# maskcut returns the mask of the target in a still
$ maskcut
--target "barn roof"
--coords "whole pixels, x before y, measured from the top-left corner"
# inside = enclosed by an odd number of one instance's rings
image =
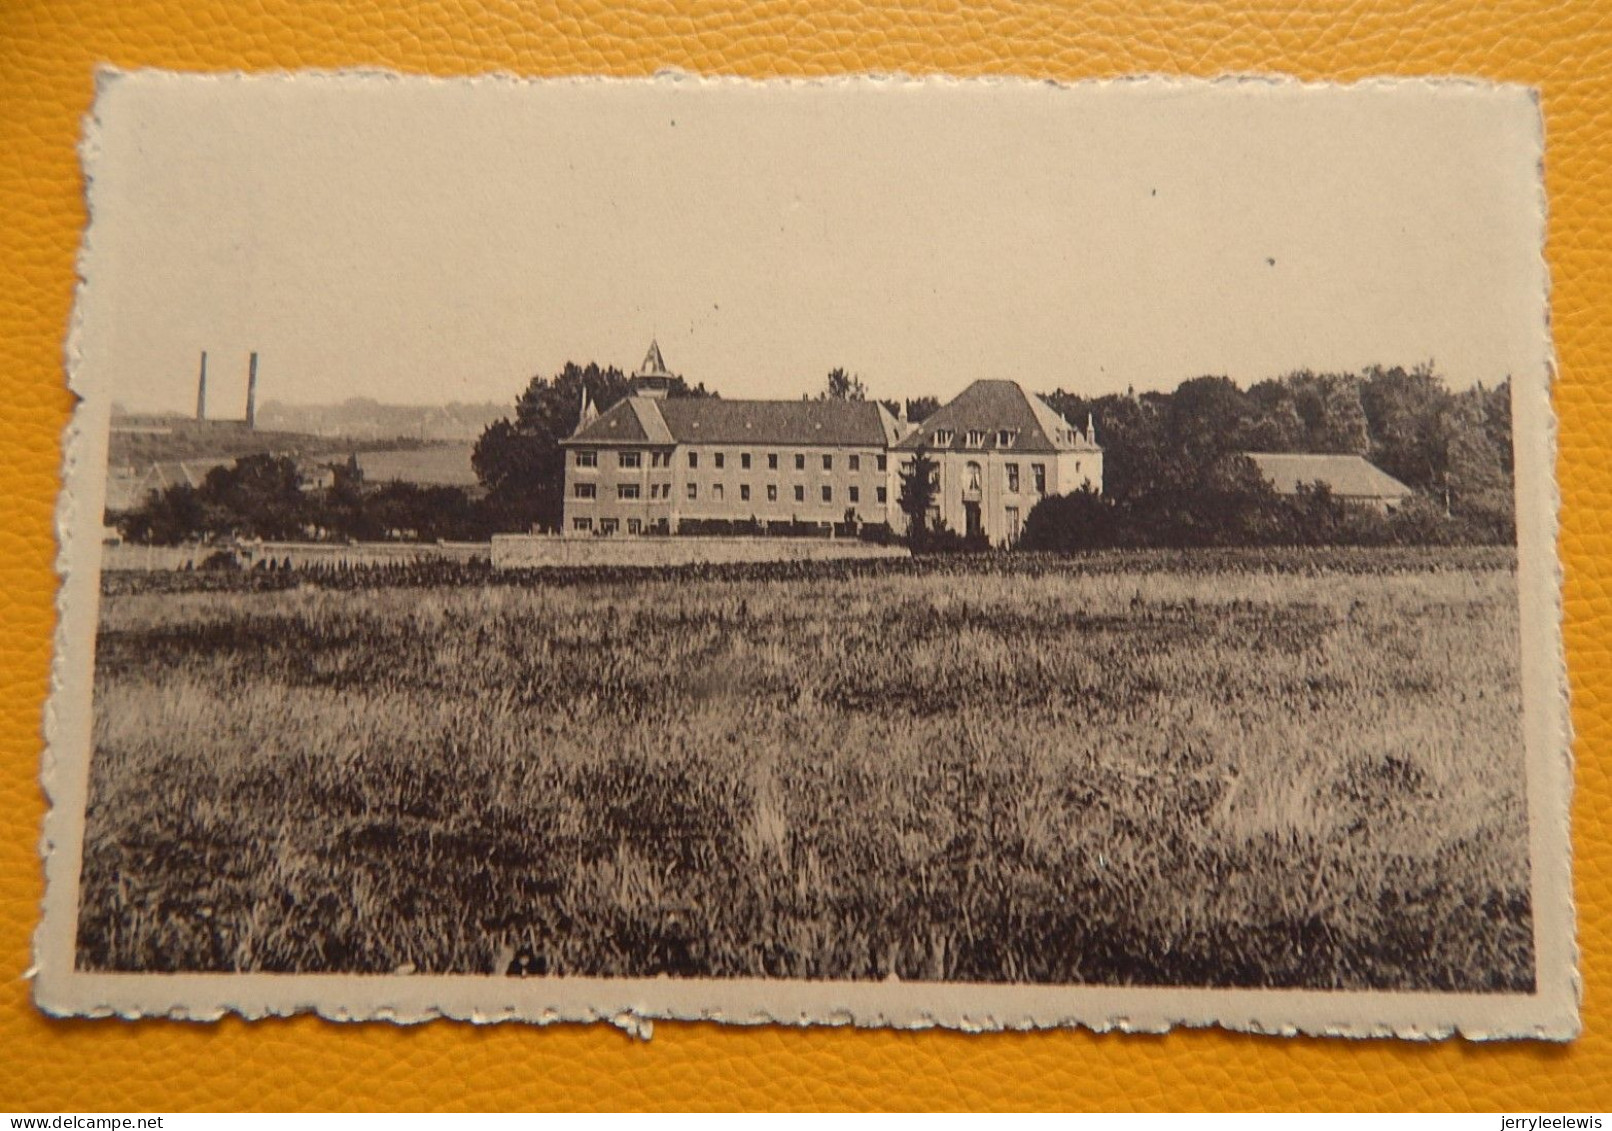
[[[225,466],[233,462],[231,458],[209,458],[200,460],[171,461],[139,466],[116,467],[109,470],[106,482],[105,509],[115,511],[132,510],[143,504],[148,494],[153,491],[160,492],[181,484],[195,488],[202,485],[208,472],[216,467]]]
[[[886,447],[896,439],[899,429],[893,417],[878,402],[734,400],[711,398],[649,398],[633,396],[623,400],[572,436],[566,443],[633,443],[656,444],[685,443],[750,444],[776,446],[841,446]]]
[[[922,446],[929,450],[966,449],[968,432],[985,431],[984,450],[996,449],[998,431],[1011,430],[1015,435],[1006,450],[1049,453],[1064,451],[1100,450],[1097,444],[1041,400],[1011,380],[977,380],[951,401],[925,419],[914,432],[895,446],[910,451]],[[937,442],[936,432],[950,432],[950,442]]]
[[[1279,494],[1295,494],[1300,484],[1326,483],[1335,495],[1348,498],[1397,499],[1414,494],[1412,489],[1373,465],[1359,455],[1318,453],[1246,453]]]

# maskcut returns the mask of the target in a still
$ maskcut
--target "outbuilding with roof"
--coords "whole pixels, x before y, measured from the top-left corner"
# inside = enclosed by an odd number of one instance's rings
[[[1335,498],[1388,513],[1403,505],[1414,493],[1413,489],[1356,454],[1322,453],[1265,453],[1251,452],[1246,454],[1278,494],[1296,495],[1300,487],[1325,484]]]

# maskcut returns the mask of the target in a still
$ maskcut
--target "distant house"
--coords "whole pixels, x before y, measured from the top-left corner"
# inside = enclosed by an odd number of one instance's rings
[[[1318,453],[1245,453],[1279,494],[1294,495],[1301,485],[1327,484],[1333,496],[1343,501],[1371,507],[1384,513],[1393,512],[1415,493],[1412,489],[1358,455]]]
[[[299,489],[303,491],[328,491],[334,486],[336,477],[336,467],[327,460],[309,459],[298,459],[297,464]]]

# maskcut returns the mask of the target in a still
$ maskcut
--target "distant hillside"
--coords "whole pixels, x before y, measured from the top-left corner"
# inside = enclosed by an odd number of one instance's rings
[[[318,435],[287,430],[262,428],[250,431],[236,422],[219,421],[197,422],[185,417],[113,417],[109,441],[108,464],[113,467],[139,467],[175,461],[217,459],[231,460],[248,454],[271,453],[304,457],[339,456],[383,448],[418,448],[434,446],[432,442],[401,438],[377,438]]]
[[[180,420],[169,428],[143,427],[138,430],[124,430],[114,421],[109,440],[108,462],[110,466],[141,466],[174,461],[202,459],[232,459],[251,454],[270,453],[310,456],[335,453],[347,449],[329,439],[281,431],[251,431],[239,426],[196,426],[191,422]]]
[[[487,425],[510,414],[508,403],[454,403],[437,406],[389,405],[367,398],[351,398],[337,405],[293,405],[275,401],[263,403],[258,412],[258,424],[261,428],[323,436],[336,436],[374,440],[400,438],[434,441],[472,441],[479,438]]]
[[[196,486],[210,469],[248,455],[269,454],[295,457],[305,468],[327,467],[355,455],[369,484],[404,482],[431,487],[452,485],[479,494],[480,486],[471,463],[474,442],[394,437],[362,437],[312,434],[276,429],[248,429],[236,421],[201,421],[173,414],[130,414],[115,410],[109,440],[108,510],[113,512],[131,510],[151,492],[184,482]]]
[[[443,486],[460,487],[479,493],[480,483],[471,462],[474,445],[468,442],[398,446],[358,452],[356,456],[366,483],[371,486],[389,482],[407,482],[427,486]]]

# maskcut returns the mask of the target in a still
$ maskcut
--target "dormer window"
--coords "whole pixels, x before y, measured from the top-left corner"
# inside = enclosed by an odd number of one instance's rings
[[[1011,447],[1016,439],[1017,431],[1012,429],[999,429],[996,434],[996,445],[1000,448],[1004,448]]]
[[[954,432],[949,429],[937,429],[933,434],[933,443],[938,447],[949,447],[953,443],[955,436]]]
[[[968,431],[966,439],[967,446],[971,448],[982,448],[986,440],[986,431],[982,429],[972,429]]]

